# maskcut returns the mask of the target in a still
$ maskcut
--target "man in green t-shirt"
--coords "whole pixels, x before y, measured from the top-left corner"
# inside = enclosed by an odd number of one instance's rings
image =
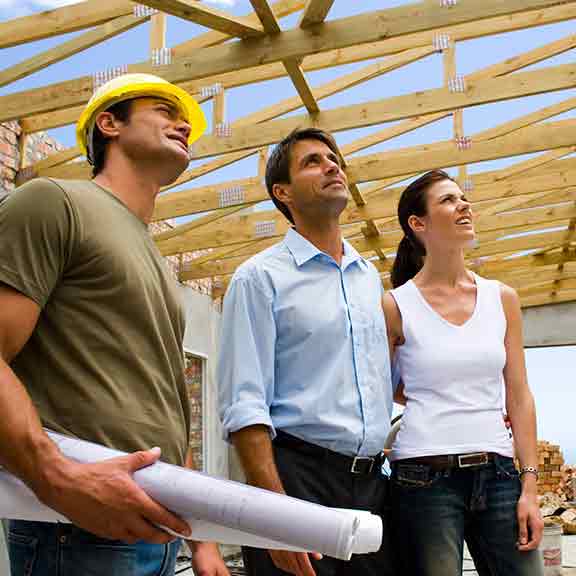
[[[77,123],[78,144],[94,167],[92,181],[39,179],[23,185],[0,206],[0,464],[24,481],[44,503],[71,519],[72,525],[12,521],[8,535],[12,576],[71,574],[138,576],[174,574],[177,542],[158,525],[189,535],[188,525],[148,497],[133,480],[131,473],[159,459],[183,466],[186,461],[190,415],[184,380],[183,351],[184,319],[176,283],[170,277],[147,229],[160,188],[175,181],[188,165],[188,146],[205,131],[205,119],[197,103],[183,90],[153,75],[129,74],[111,80],[96,91]],[[43,427],[126,451],[128,456],[94,464],[79,464],[64,457],[44,432]],[[196,571],[215,576],[228,574],[214,544],[195,544]]]

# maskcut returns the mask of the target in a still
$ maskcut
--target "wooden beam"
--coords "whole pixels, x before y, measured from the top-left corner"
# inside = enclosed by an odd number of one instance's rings
[[[478,141],[491,139],[506,135],[522,128],[532,125],[576,108],[576,96],[547,107],[542,108],[532,113],[527,114],[513,120],[475,134],[474,139]]]
[[[308,0],[300,18],[298,25],[303,28],[322,23],[326,18],[335,0]]]
[[[294,86],[302,102],[310,114],[315,114],[320,111],[318,105],[302,69],[300,63],[300,59],[287,59],[283,61],[284,67]],[[254,10],[260,19],[265,30],[268,34],[275,35],[281,32],[281,29],[267,1],[268,0],[250,0]]]
[[[96,28],[52,48],[37,54],[15,65],[0,71],[0,86],[3,86],[32,74],[51,65],[87,49],[130,29],[148,20],[150,16],[138,17],[129,14],[101,25]]]
[[[471,149],[463,150],[456,149],[452,141],[446,141],[431,145],[408,148],[388,153],[381,153],[352,158],[348,164],[348,175],[351,182],[364,182],[392,176],[399,176],[434,169],[524,154],[574,145],[576,136],[576,120],[564,120],[526,128],[510,135],[484,142],[472,143]]]
[[[446,88],[435,89],[411,94],[342,107],[322,112],[313,118],[306,116],[295,116],[262,124],[243,127],[234,130],[231,137],[223,138],[204,136],[194,146],[193,157],[197,158],[275,143],[296,127],[315,126],[334,132],[372,125],[427,114],[457,109],[552,91],[568,89],[574,86],[576,79],[576,64],[569,64],[493,79],[485,79],[467,83],[466,92],[452,92]],[[4,117],[0,110],[0,121]]]
[[[564,302],[568,302],[576,300],[576,290],[564,290],[566,291],[555,292],[551,293],[547,291],[537,294],[525,297],[521,297],[521,304],[523,308],[533,307]]]
[[[396,53],[407,47],[429,45],[436,30],[475,20],[490,20],[507,14],[507,26],[500,24],[500,31],[524,28],[542,23],[540,9],[557,7],[561,8],[552,20],[567,19],[576,5],[575,0],[509,0],[504,3],[500,0],[486,0],[481,3],[454,6],[448,10],[439,10],[435,6],[424,4],[415,4],[333,20],[322,25],[321,30],[314,29],[309,31],[298,28],[279,33],[276,37],[233,42],[225,45],[206,48],[193,55],[182,58],[170,65],[153,69],[171,82],[179,83],[230,72],[237,73],[241,70],[264,64],[282,61],[288,58],[301,58],[311,54],[333,51],[362,43],[367,44],[385,39],[388,49],[379,48],[380,55]],[[44,91],[50,92],[52,96],[46,100],[46,92],[30,91],[20,96],[20,102],[29,102],[34,112],[20,111],[21,117],[36,113],[59,109],[76,104],[75,98],[69,96],[77,93],[85,79],[79,78],[60,85],[57,92],[53,90],[55,85],[44,87]],[[477,21],[468,30],[469,38],[496,33],[492,24],[481,29]],[[394,39],[427,30],[431,34],[417,38],[418,44],[414,44],[414,38],[408,43],[393,45]],[[128,65],[129,72],[148,72],[152,68],[146,63]],[[514,21],[515,13],[532,12],[528,18]],[[335,52],[335,65],[342,62],[339,55]],[[364,47],[359,46],[363,58],[367,57]],[[0,110],[6,104],[3,96],[0,100]]]
[[[99,0],[88,0],[80,3],[5,21],[0,24],[0,49],[38,40],[57,35],[76,31],[95,26],[120,17],[129,15],[133,13],[134,4],[127,0],[107,0],[103,2]]]
[[[292,81],[296,90],[306,109],[310,115],[317,115],[320,111],[318,104],[310,87],[298,60],[294,59],[288,59],[283,62],[287,73]]]
[[[150,28],[150,48],[151,58],[153,55],[155,50],[159,50],[166,47],[166,33],[167,23],[166,14],[162,12],[158,12],[152,16]]]
[[[576,292],[576,276],[563,279],[555,280],[551,280],[543,282],[538,282],[525,286],[517,288],[518,294],[525,297],[532,296],[541,293],[542,291],[551,292],[555,292],[569,290]]]
[[[169,219],[174,217],[204,212],[233,205],[245,206],[269,198],[260,178],[246,178],[171,193],[160,195],[157,200],[152,221]]]
[[[259,19],[266,33],[271,34],[276,34],[282,31],[273,11],[267,0],[249,0],[255,13]]]
[[[210,7],[196,0],[139,0],[139,3],[155,8],[164,12],[215,30],[231,36],[235,36],[243,38],[263,36],[264,32],[261,26],[253,23],[246,18],[234,16],[220,10]]]
[[[556,252],[543,255],[538,255],[534,256],[530,255],[505,260],[484,262],[475,270],[481,275],[489,277],[495,277],[499,275],[505,274],[520,270],[537,269],[541,267],[545,267],[557,265],[562,257],[561,252]],[[571,261],[576,261],[576,249],[573,249],[569,257]]]

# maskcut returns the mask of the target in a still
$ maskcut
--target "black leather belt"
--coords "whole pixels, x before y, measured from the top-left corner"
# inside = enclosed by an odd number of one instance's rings
[[[379,475],[381,472],[381,467],[384,461],[382,453],[370,457],[360,456],[347,456],[309,442],[303,440],[278,429],[277,434],[273,441],[273,445],[288,449],[320,459],[326,464],[334,469],[347,472],[356,475]]]
[[[496,454],[489,452],[474,453],[450,455],[441,455],[417,457],[395,461],[395,464],[416,464],[425,465],[436,471],[440,471],[457,468],[468,468],[486,465],[494,461]]]

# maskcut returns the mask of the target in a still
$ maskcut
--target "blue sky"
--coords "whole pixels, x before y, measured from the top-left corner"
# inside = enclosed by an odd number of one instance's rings
[[[540,437],[561,444],[567,459],[576,464],[576,436],[571,425],[576,401],[576,384],[572,375],[576,357],[576,347],[527,350],[529,379],[537,401]],[[0,89],[0,95],[35,87],[97,72],[113,66],[146,60],[148,56],[149,25],[143,25],[107,42],[39,72],[12,85]],[[576,22],[572,21],[457,43],[457,68],[460,75],[468,73],[574,33]],[[439,87],[442,83],[442,56],[435,54],[418,62],[321,101],[321,108],[325,109]],[[472,134],[537,109],[574,96],[573,90],[552,93],[466,109],[464,113],[465,133]],[[229,122],[295,94],[290,80],[279,79],[255,85],[229,90],[227,94],[227,114]],[[452,134],[452,121],[448,119],[366,150],[362,154],[449,139]],[[75,2],[68,0],[0,0],[0,21]],[[352,14],[407,4],[407,0],[364,0],[360,2],[336,0],[328,19],[344,17]],[[5,68],[61,42],[75,33],[0,51],[0,68]],[[250,158],[194,181],[195,186],[224,180],[251,176],[256,173],[256,158]],[[169,16],[168,21],[167,45],[172,46],[204,31],[202,27]],[[307,75],[311,86],[322,84],[340,75],[365,66],[368,61],[315,72]],[[213,0],[209,5],[241,15],[251,12],[249,0]],[[575,62],[576,51],[572,50],[525,70]],[[480,163],[470,167],[471,172],[500,168],[519,161],[525,157]],[[338,142],[344,144],[379,128],[373,127],[336,134]],[[50,132],[68,147],[74,144],[73,128],[65,127]],[[282,20],[281,25],[285,28],[295,25],[297,15]],[[576,117],[574,110],[557,118]],[[210,103],[205,103],[204,108],[210,119]]]

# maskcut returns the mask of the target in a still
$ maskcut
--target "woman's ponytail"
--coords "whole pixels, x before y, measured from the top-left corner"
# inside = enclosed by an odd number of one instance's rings
[[[399,244],[391,273],[391,281],[393,288],[395,288],[402,285],[415,276],[423,266],[425,252],[417,239],[411,240],[406,234]]]

